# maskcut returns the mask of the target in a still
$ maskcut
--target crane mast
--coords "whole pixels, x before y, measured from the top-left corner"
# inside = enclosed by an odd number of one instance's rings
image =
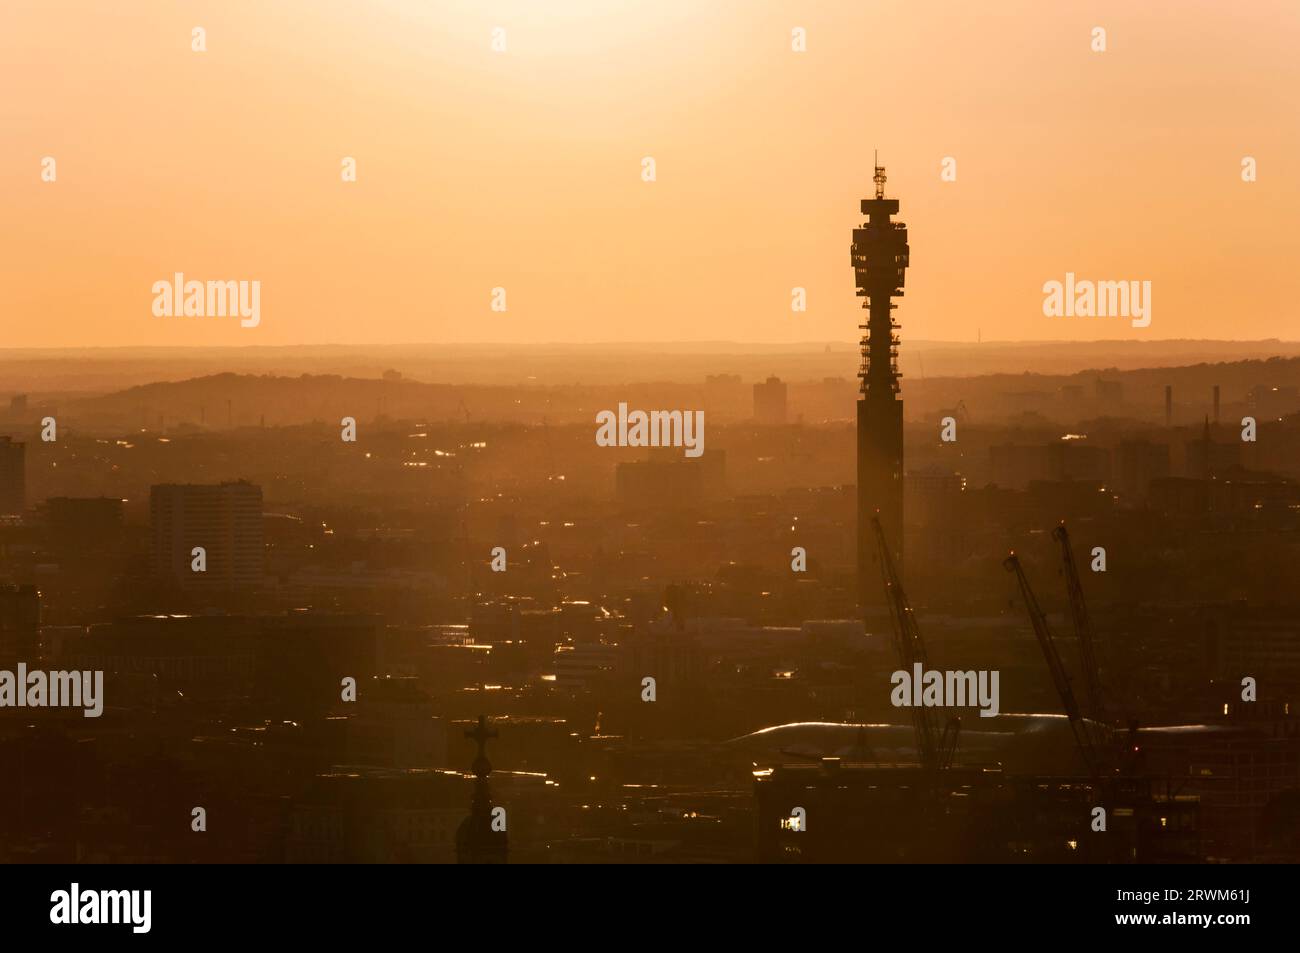
[[[1057,692],[1060,697],[1076,743],[1089,774],[1095,777],[1097,773],[1097,758],[1086,724],[1083,719],[1068,676],[1061,661],[1044,614],[1039,606],[1026,575],[1016,554],[1012,552],[1003,563],[1005,569],[1016,575],[1022,597]]]
[[[1061,523],[1051,534],[1060,545],[1073,624],[1078,643],[1085,688],[1088,715],[1096,725],[1105,724],[1107,720],[1092,627],[1072,551],[1069,535],[1065,525]]]
[[[910,673],[918,662],[924,672],[929,666],[926,648],[897,572],[879,515],[872,517],[880,557],[886,596],[893,624],[895,647],[901,666]],[[954,719],[940,734],[934,713],[923,705],[912,706],[912,712],[918,755],[923,767],[929,770],[947,768],[955,751],[958,727]]]

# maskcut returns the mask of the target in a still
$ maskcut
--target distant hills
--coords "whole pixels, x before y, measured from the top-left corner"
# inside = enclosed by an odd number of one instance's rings
[[[752,384],[774,370],[788,382],[791,422],[801,415],[809,422],[850,419],[856,392],[856,357],[852,352],[720,354],[696,367],[679,354],[675,374],[659,364],[660,356],[633,355],[624,366],[611,354],[574,365],[588,372],[584,383],[546,383],[562,377],[556,367],[534,366],[537,375],[524,375],[526,363],[482,376],[513,376],[511,381],[460,383],[411,379],[392,368],[368,376],[313,373],[286,374],[221,372],[179,380],[157,380],[100,393],[70,392],[32,396],[20,412],[0,402],[0,431],[23,432],[49,411],[84,429],[111,431],[143,427],[159,430],[326,424],[336,426],[343,415],[362,421],[380,417],[428,422],[558,424],[594,421],[596,412],[626,400],[634,406],[708,409],[711,421],[747,420],[752,412]],[[1174,423],[1196,423],[1212,410],[1213,386],[1219,385],[1225,421],[1248,411],[1251,388],[1300,388],[1300,356],[1122,368],[1111,351],[1107,369],[1071,369],[1066,355],[1039,352],[1038,346],[988,345],[991,357],[967,358],[963,370],[1011,365],[1014,371],[904,377],[903,395],[908,420],[930,419],[963,405],[973,421],[1013,420],[1028,413],[1063,422],[1104,417],[1163,423],[1165,386],[1173,387]],[[957,361],[956,355],[937,348],[924,358],[928,368]],[[737,375],[705,385],[707,373]],[[1269,404],[1290,413],[1285,399]],[[727,371],[709,370],[720,363]]]
[[[106,394],[141,384],[182,381],[226,373],[295,378],[304,374],[376,379],[390,369],[413,381],[454,385],[603,385],[642,381],[702,383],[707,375],[739,375],[747,384],[774,374],[789,381],[819,381],[829,377],[856,378],[857,346],[849,341],[778,344],[700,342],[627,344],[455,345],[417,344],[375,347],[323,346],[175,348],[0,349],[0,402],[19,392],[38,395]],[[950,342],[908,341],[905,330],[899,361],[907,386],[931,378],[1030,373],[1064,375],[1090,370],[1128,370],[1300,357],[1300,342],[1177,340],[1061,342]]]

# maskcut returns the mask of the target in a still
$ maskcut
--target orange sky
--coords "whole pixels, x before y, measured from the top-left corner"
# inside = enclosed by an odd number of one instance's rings
[[[900,311],[904,339],[985,339],[1235,337],[1293,339],[1300,265],[1300,6],[1291,0],[1139,2],[855,0],[352,0],[5,0],[0,9],[1,346],[376,343],[424,341],[852,340],[858,318],[847,249],[877,146],[911,231],[912,265]],[[1042,284],[1069,271],[1081,278],[1152,281],[1152,323],[1042,316]],[[261,281],[261,324],[247,329],[236,319],[154,317],[151,286],[180,270],[189,278]],[[808,313],[790,312],[790,287],[808,288]],[[1089,51],[1090,28],[1107,28],[1109,51]],[[358,182],[340,182],[341,157],[357,158]],[[1242,156],[1258,159],[1259,181],[1241,182]],[[790,29],[807,29],[808,52],[790,52]],[[641,182],[640,159],[655,156],[659,181]],[[492,287],[507,288],[508,312],[489,310]],[[56,157],[58,182],[40,181],[41,158]],[[957,158],[957,182],[939,181],[943,156]],[[208,52],[191,52],[192,27],[206,28]],[[506,28],[507,53],[491,52],[492,27]]]

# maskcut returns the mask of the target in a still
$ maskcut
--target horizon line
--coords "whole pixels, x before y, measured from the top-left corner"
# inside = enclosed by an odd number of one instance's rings
[[[714,346],[723,345],[743,347],[821,347],[836,345],[855,351],[859,349],[859,343],[850,339],[818,339],[795,341],[714,339],[689,340],[670,339],[603,341],[488,342],[404,341],[381,343],[357,343],[329,342],[305,344],[135,344],[113,345],[36,345],[0,348],[0,355],[29,352],[198,351],[238,350],[341,349],[359,350],[418,347],[477,348],[511,347],[628,348],[651,346]],[[996,339],[979,341],[917,338],[908,342],[909,346],[928,345],[983,347],[991,345],[1034,346],[1109,345],[1123,346],[1168,344],[1300,345],[1300,341],[1272,337],[1253,339],[1172,337],[1140,340],[1128,339]]]

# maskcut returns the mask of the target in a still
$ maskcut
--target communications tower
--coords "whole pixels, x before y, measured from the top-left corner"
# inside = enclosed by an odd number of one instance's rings
[[[859,325],[861,332],[860,396],[857,405],[857,552],[859,598],[861,606],[883,606],[884,598],[877,583],[879,570],[873,568],[875,559],[872,519],[877,515],[891,545],[894,562],[901,574],[903,562],[903,404],[901,399],[897,355],[899,325],[894,319],[892,298],[903,296],[904,276],[910,260],[906,225],[890,218],[899,211],[899,200],[885,198],[886,168],[874,165],[875,196],[859,203],[868,220],[853,230],[851,256],[858,296],[865,298],[866,322]]]

